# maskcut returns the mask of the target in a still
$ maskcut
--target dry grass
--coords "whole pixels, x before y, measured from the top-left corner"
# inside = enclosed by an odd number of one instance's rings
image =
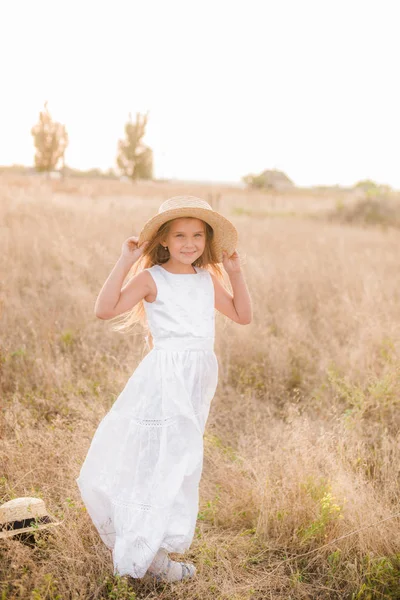
[[[117,182],[45,181],[38,178],[4,177],[0,178],[0,314],[1,452],[0,497],[3,502],[20,495],[42,496],[51,512],[65,521],[47,535],[36,533],[36,544],[28,545],[16,540],[0,541],[2,600],[178,598],[206,600],[351,598],[355,600],[399,597],[400,545],[399,518],[383,520],[399,510],[400,295],[398,281],[399,231],[351,227],[311,218],[332,209],[338,198],[326,195],[319,200],[312,192],[274,196],[230,188],[158,184],[129,185]],[[188,192],[212,199],[221,194],[220,209],[235,222],[240,234],[239,248],[254,305],[254,322],[244,328],[218,316],[216,350],[220,367],[220,380],[207,425],[200,509],[195,539],[187,556],[198,565],[198,578],[181,585],[156,587],[111,575],[112,560],[85,511],[74,481],[96,428],[143,355],[142,336],[122,337],[92,315],[95,297],[117,258],[124,238],[135,233],[166,197]]]

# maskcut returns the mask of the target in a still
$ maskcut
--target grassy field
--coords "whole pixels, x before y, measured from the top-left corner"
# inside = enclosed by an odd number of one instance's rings
[[[37,533],[34,546],[13,539],[0,541],[1,600],[133,599],[259,600],[400,598],[400,465],[400,339],[399,230],[393,227],[349,225],[330,220],[329,215],[357,201],[352,192],[303,190],[282,194],[268,194],[227,187],[158,183],[132,185],[115,181],[49,181],[36,177],[0,177],[0,323],[1,445],[0,502],[21,496],[42,497],[51,513],[64,521],[46,535]],[[74,482],[98,423],[110,408],[145,352],[141,330],[128,336],[111,331],[110,323],[97,320],[92,311],[98,292],[119,255],[124,238],[136,234],[164,199],[182,192],[202,196],[235,223],[241,236],[238,248],[253,301],[254,321],[245,328],[217,315],[216,348],[220,377],[204,437],[205,455],[196,535],[187,557],[198,566],[195,580],[173,585],[150,585],[124,577],[113,577],[111,556],[88,517]]]

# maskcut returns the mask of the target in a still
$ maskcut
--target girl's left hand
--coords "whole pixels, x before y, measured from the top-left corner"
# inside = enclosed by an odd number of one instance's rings
[[[241,271],[240,258],[238,253],[236,249],[229,258],[225,250],[223,250],[223,260],[222,258],[223,265],[225,269],[228,274],[232,273],[239,272]]]

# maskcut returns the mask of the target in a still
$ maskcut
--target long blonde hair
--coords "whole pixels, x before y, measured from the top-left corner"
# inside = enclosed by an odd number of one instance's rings
[[[162,246],[161,241],[166,238],[170,230],[173,219],[166,222],[160,227],[144,250],[142,255],[133,265],[128,274],[128,281],[140,272],[157,264],[164,264],[169,260],[170,256],[169,251]],[[111,322],[115,323],[112,327],[113,331],[128,332],[135,328],[136,323],[140,323],[147,331],[148,339],[152,340],[147,321],[143,300],[141,300],[128,312],[113,318]],[[206,238],[205,248],[201,256],[192,263],[192,265],[207,269],[219,279],[224,286],[223,273],[215,253],[212,243],[214,232],[211,226],[203,220],[205,226]]]

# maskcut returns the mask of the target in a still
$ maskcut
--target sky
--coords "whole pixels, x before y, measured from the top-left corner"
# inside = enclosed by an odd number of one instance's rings
[[[0,165],[33,164],[34,149],[31,131],[46,100],[52,117],[66,126],[70,141],[65,156],[67,166],[80,169],[116,167],[117,146],[129,114],[149,113],[144,142],[153,149],[155,178],[239,182],[244,175],[274,168],[284,171],[298,186],[352,184],[367,177],[400,190],[400,90],[399,79],[400,37],[398,31],[400,2],[396,0],[70,0],[0,1]]]

